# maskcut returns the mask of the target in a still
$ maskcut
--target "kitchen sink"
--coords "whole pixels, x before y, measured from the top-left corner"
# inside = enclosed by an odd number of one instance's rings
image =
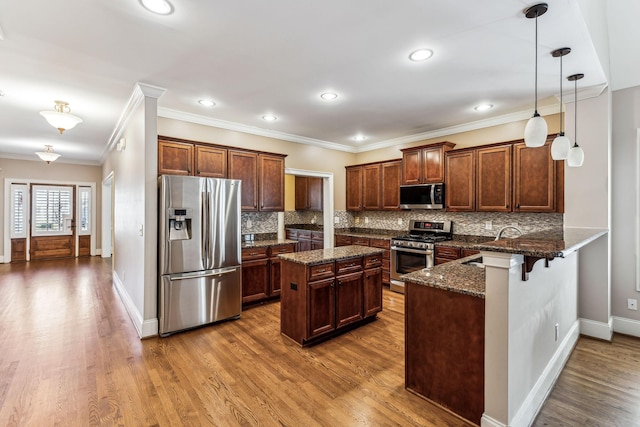
[[[470,260],[466,261],[461,264],[465,265],[474,266],[479,268],[483,268],[486,266],[483,264],[483,260],[482,257],[478,257]]]

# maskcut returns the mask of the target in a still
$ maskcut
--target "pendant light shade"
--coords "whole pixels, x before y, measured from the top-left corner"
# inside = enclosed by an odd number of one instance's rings
[[[563,57],[571,52],[571,48],[565,47],[553,51],[551,56],[560,58],[560,127],[558,135],[554,140],[551,147],[551,156],[553,160],[563,160],[567,159],[571,145],[570,140],[565,135],[563,125],[563,116],[562,112],[563,104],[563,92],[562,84],[563,80],[562,71]]]
[[[548,129],[546,121],[537,112],[537,85],[538,41],[538,24],[537,26],[538,17],[543,15],[548,9],[548,5],[545,3],[541,3],[528,8],[523,12],[528,19],[535,19],[535,104],[533,117],[528,122],[525,128],[524,137],[525,145],[528,147],[539,147],[544,146],[547,137]]]
[[[53,152],[53,147],[50,145],[45,145],[45,151],[41,152],[36,152],[35,154],[42,160],[49,164],[54,161],[58,159],[61,155]]]
[[[575,74],[568,77],[568,80],[574,82],[574,116],[575,114],[574,123],[574,145],[569,151],[567,159],[567,165],[570,167],[582,167],[584,160],[584,152],[582,148],[577,144],[577,106],[578,102],[577,93],[577,80],[584,78],[584,74]]]
[[[60,134],[67,130],[71,129],[83,121],[81,118],[70,114],[70,109],[67,102],[62,101],[55,101],[54,111],[43,111],[39,113],[47,120],[50,125],[59,130]]]

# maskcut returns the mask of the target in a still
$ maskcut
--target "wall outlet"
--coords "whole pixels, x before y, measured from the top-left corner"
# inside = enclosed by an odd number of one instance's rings
[[[369,223],[369,218],[367,217],[364,218],[364,223],[367,224]]]
[[[316,220],[316,216],[313,216],[311,220],[311,224],[316,224],[317,218]]]
[[[340,218],[336,216],[334,218],[334,224],[339,224],[340,222]]]
[[[397,224],[400,225],[402,225],[402,219],[400,218],[397,219]]]
[[[559,335],[559,325],[557,322],[555,325],[555,341],[558,341]]]
[[[360,217],[355,217],[355,224],[359,224],[360,222]]]
[[[485,230],[491,230],[493,229],[492,225],[492,221],[490,219],[489,221],[485,221]]]
[[[628,299],[628,309],[631,310],[637,310],[637,299]]]
[[[517,222],[512,222],[510,225],[513,227],[519,227]]]
[[[249,218],[246,223],[246,225],[247,229],[251,229],[253,225],[251,220]]]

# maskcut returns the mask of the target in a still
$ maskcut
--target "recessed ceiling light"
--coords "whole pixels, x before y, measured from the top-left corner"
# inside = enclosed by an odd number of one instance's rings
[[[324,93],[323,93],[319,96],[324,100],[334,100],[339,96],[335,93],[331,92],[326,92]]]
[[[489,110],[493,108],[493,105],[491,104],[481,104],[474,107],[475,110],[480,112]]]
[[[410,60],[417,62],[424,61],[428,59],[433,55],[433,51],[429,49],[420,49],[413,52],[409,55]]]
[[[197,102],[203,106],[208,107],[212,107],[216,105],[215,102],[214,102],[210,100],[202,99]]]
[[[173,5],[169,1],[165,0],[140,0],[140,4],[148,10],[154,13],[162,15],[167,15],[172,14],[174,10]]]
[[[352,139],[358,142],[361,142],[367,139],[367,137],[363,135],[357,135],[352,138]]]
[[[273,121],[277,120],[277,117],[274,115],[266,115],[262,116],[262,119],[266,121]]]

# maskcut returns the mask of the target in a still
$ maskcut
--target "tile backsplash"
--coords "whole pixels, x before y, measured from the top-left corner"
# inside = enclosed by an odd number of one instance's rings
[[[338,228],[362,228],[407,231],[410,219],[439,221],[448,220],[453,221],[453,229],[455,234],[487,236],[494,236],[500,228],[509,225],[516,225],[526,233],[552,228],[561,228],[563,224],[563,214],[555,213],[487,213],[475,212],[465,213],[447,212],[439,210],[413,210],[409,211],[373,211],[361,212],[335,211],[333,216],[339,220],[334,226]],[[246,212],[241,214],[241,229],[243,234],[278,233],[278,212]],[[323,225],[323,217],[322,212],[299,211],[285,211],[284,216],[284,224],[312,224]],[[487,222],[491,222],[491,229],[487,230],[485,226]]]

